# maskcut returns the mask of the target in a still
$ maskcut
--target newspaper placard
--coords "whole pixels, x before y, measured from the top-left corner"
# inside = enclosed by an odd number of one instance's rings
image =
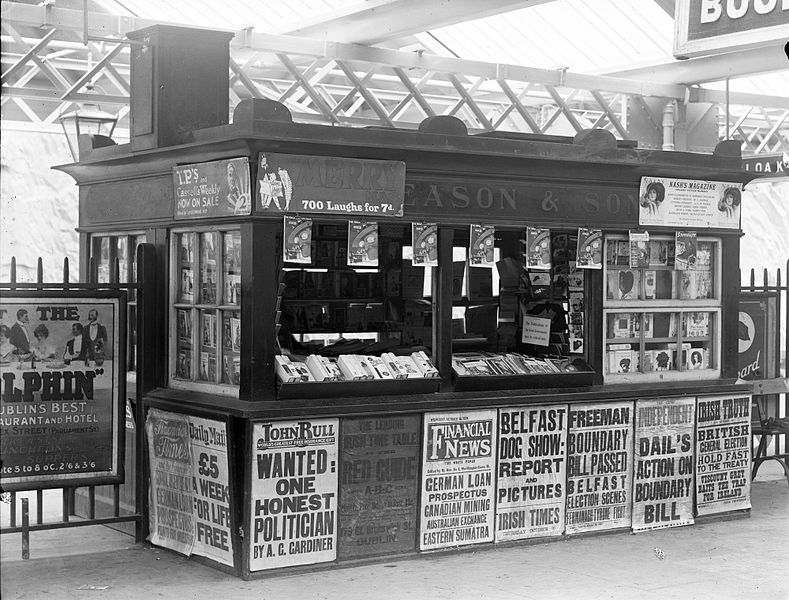
[[[569,413],[569,429],[567,437],[567,481],[566,532],[570,534],[631,526],[631,488],[633,449],[633,402],[608,402],[571,405]]]
[[[422,476],[420,546],[421,551],[494,541],[494,478],[496,447],[496,430],[497,410],[485,410],[424,414]]]
[[[636,405],[636,456],[633,491],[633,532],[693,524],[694,454],[695,397],[686,397],[638,401]]]
[[[696,465],[696,499],[698,516],[750,508],[751,420],[752,396],[697,398]]]
[[[2,460],[0,483],[5,490],[52,488],[79,481],[84,485],[122,482],[123,457],[121,453],[122,413],[125,396],[125,311],[120,292],[38,292],[4,291],[0,309],[0,452]]]
[[[229,465],[228,457],[227,434],[225,423],[189,415],[189,435],[191,443],[191,454],[194,498],[193,503],[194,512],[195,532],[193,553],[210,558],[225,565],[233,566],[232,524],[230,506]]]
[[[339,516],[339,557],[344,558],[402,553],[415,549],[418,474],[420,455],[420,418],[417,414],[394,417],[343,419],[341,430],[341,455],[340,474],[341,486]]]
[[[187,555],[197,554],[230,566],[234,566],[230,504],[229,470],[226,425],[221,422],[198,417],[168,412],[153,408],[148,413],[145,426],[148,442],[150,462],[150,532],[149,541]]]
[[[740,227],[742,184],[738,183],[647,177],[641,177],[639,194],[639,225],[646,226],[656,225],[689,228],[717,228],[736,229]]]
[[[148,412],[145,425],[148,443],[150,466],[149,511],[149,525],[150,533],[148,540],[152,543],[188,555],[193,552],[195,533],[195,520],[193,512],[193,489],[189,425],[189,418],[185,415],[165,412],[152,407]]]
[[[310,419],[254,423],[251,453],[250,544],[249,569],[253,571],[289,566],[331,561],[336,558],[337,532],[336,526],[337,498],[338,419]]]
[[[525,409],[500,409],[496,492],[496,541],[558,535],[563,532],[565,520],[565,465],[568,409],[566,405],[554,406],[538,406]]]

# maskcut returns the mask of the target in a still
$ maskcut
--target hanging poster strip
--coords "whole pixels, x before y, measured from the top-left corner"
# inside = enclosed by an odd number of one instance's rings
[[[412,266],[425,267],[434,267],[438,265],[438,227],[436,223],[412,223],[412,229],[413,251]]]
[[[191,444],[192,473],[194,485],[194,509],[195,533],[193,553],[210,558],[222,564],[233,566],[232,524],[230,506],[229,467],[227,445],[227,435],[225,423],[189,415],[189,433]]]
[[[424,414],[423,445],[420,545],[422,551],[494,541],[494,477],[496,446],[496,428],[497,410],[484,410],[440,413],[428,413]]]
[[[750,433],[752,396],[697,398],[696,467],[696,497],[698,516],[750,508],[750,467],[751,437]]]
[[[626,527],[631,526],[631,489],[633,452],[633,402],[607,402],[572,405],[569,412],[569,429],[567,437],[567,485],[566,532],[570,534]]]
[[[251,571],[331,561],[336,558],[338,419],[311,419],[254,423],[252,432],[251,491],[249,566]]]
[[[149,524],[150,534],[148,539],[151,543],[177,551],[188,556],[193,552],[195,524],[193,512],[193,489],[188,416],[166,412],[151,407],[148,413],[145,425],[147,437],[150,462]]]
[[[353,267],[378,267],[379,244],[378,222],[358,221],[352,220],[348,222],[348,241],[347,256],[348,266]]]
[[[693,524],[694,454],[693,440],[695,419],[695,397],[638,401],[636,405],[636,457],[633,492],[633,532]]]
[[[340,497],[339,517],[341,525],[339,532],[339,558],[348,558],[409,552],[415,548],[417,492],[420,450],[420,419],[417,414],[399,417],[343,419],[341,432]]]
[[[561,535],[564,529],[565,515],[565,454],[567,430],[567,405],[556,406],[532,407],[525,409],[499,409],[499,431],[496,495],[496,542],[542,536]]]

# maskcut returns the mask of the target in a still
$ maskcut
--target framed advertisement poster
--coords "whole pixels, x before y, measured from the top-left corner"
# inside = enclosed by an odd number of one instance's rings
[[[0,306],[0,451],[3,457],[1,483],[7,491],[123,482],[123,424],[126,377],[126,291],[90,291],[27,292],[4,291]]]

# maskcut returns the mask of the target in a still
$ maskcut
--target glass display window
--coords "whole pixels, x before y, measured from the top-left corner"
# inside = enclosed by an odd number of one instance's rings
[[[240,260],[241,236],[239,230],[210,229],[174,232],[172,240],[172,272],[171,295],[173,299],[171,317],[171,356],[170,383],[172,387],[195,389],[204,388],[230,394],[237,393],[240,377],[240,350],[241,330],[240,323],[241,273]]]
[[[111,280],[112,264],[117,262],[118,282],[123,283],[133,283],[137,281],[136,260],[138,246],[146,241],[146,236],[138,232],[131,233],[101,234],[93,234],[89,245],[90,255],[94,265],[93,277],[97,283],[109,283]],[[136,370],[136,361],[137,341],[136,330],[137,298],[136,289],[131,288],[128,295],[127,336],[127,371],[133,374]]]
[[[675,237],[654,235],[638,248],[626,237],[613,235],[606,238],[603,311],[604,321],[604,376],[607,383],[653,380],[708,379],[720,377],[720,326],[721,306],[720,239],[699,237],[692,254],[684,245],[677,249]]]

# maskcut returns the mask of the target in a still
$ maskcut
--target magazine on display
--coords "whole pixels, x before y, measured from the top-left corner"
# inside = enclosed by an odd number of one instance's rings
[[[550,232],[549,228],[541,228],[527,227],[525,242],[522,240],[526,248],[524,255],[526,260],[526,265],[529,270],[550,270],[552,266],[552,254]]]
[[[312,263],[312,253],[311,249],[312,235],[312,219],[298,217],[294,217],[286,215],[283,221],[283,261],[293,263],[304,264],[308,265]]]
[[[495,257],[494,253],[495,245],[495,230],[492,225],[472,224],[470,227],[470,233],[468,255],[468,262],[470,267],[483,267],[491,269],[495,267]]]
[[[378,223],[365,221],[348,221],[348,243],[347,256],[348,266],[355,267],[378,267],[379,244]]]
[[[580,269],[602,269],[602,230],[598,229],[582,228],[578,228],[577,257],[576,265]]]
[[[695,270],[697,259],[697,236],[695,231],[677,231],[675,245],[675,270]]]
[[[438,265],[438,227],[436,223],[413,223],[412,228],[413,252],[412,265],[419,267],[434,267]]]
[[[630,268],[637,268],[649,266],[649,232],[639,232],[629,231],[629,264]]]

